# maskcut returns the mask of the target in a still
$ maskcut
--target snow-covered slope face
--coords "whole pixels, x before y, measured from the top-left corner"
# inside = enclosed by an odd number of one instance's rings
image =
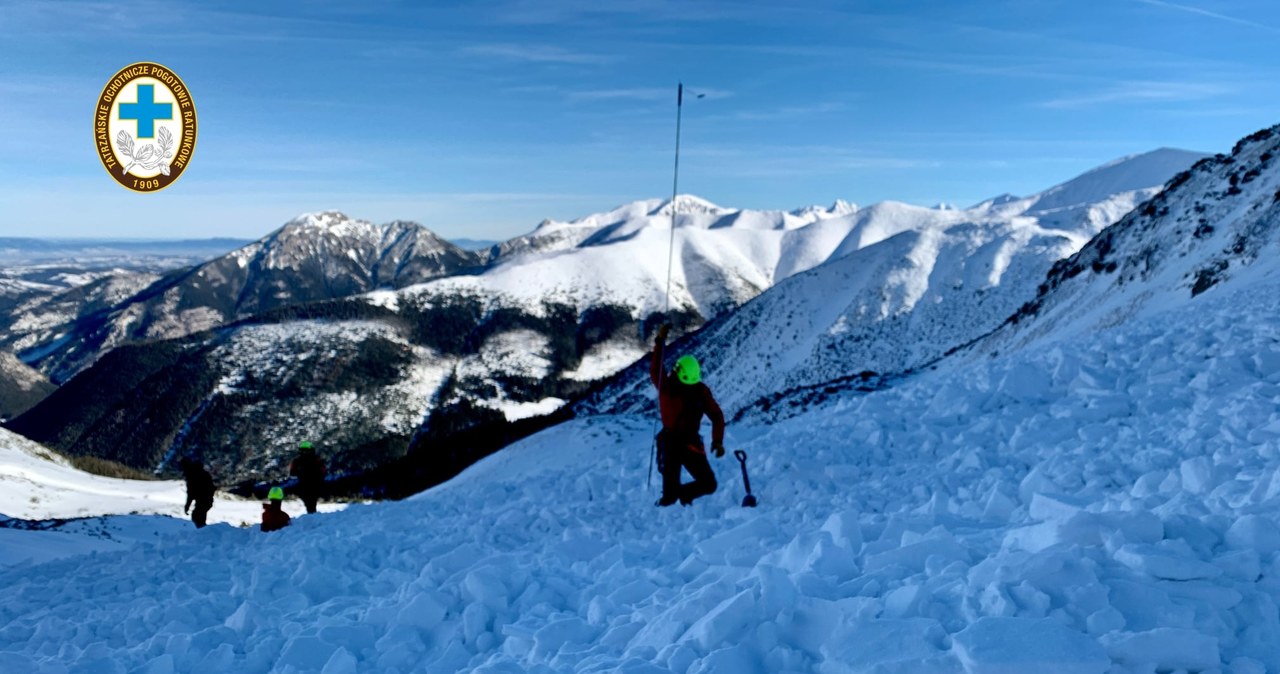
[[[453,482],[407,501],[351,508],[270,534],[219,526],[149,545],[0,572],[9,594],[0,615],[0,652],[15,672],[48,669],[140,671],[548,671],[706,674],[759,672],[1266,672],[1280,669],[1280,617],[1275,608],[1280,547],[1280,417],[1273,402],[1280,379],[1280,282],[1264,278],[1099,333],[916,377],[888,391],[856,396],[842,394],[778,424],[730,426],[729,446],[746,450],[759,508],[743,510],[740,472],[733,459],[713,460],[720,490],[687,508],[655,509],[645,482],[653,419],[621,416],[580,419],[536,435],[479,464]]]
[[[30,409],[53,391],[55,387],[39,372],[28,366],[11,353],[0,351],[0,421],[8,420]]]
[[[1038,339],[1065,339],[1129,320],[1134,316],[1184,302],[1203,293],[1211,293],[1225,281],[1275,273],[1269,262],[1280,252],[1280,126],[1256,133],[1237,144],[1231,155],[1206,159],[1171,181],[1169,188],[1092,241],[1077,254],[1055,266],[1036,296],[1014,318],[1014,324],[977,346],[975,353],[1020,347]]]
[[[61,388],[36,409],[12,422],[12,429],[67,453],[105,458],[147,471],[176,472],[177,457],[195,457],[213,466],[229,481],[286,479],[288,463],[301,439],[314,441],[336,473],[368,468],[390,458],[384,448],[372,452],[368,445],[398,437],[402,447],[421,422],[432,398],[452,369],[453,359],[434,350],[409,343],[394,326],[375,321],[296,321],[289,324],[250,324],[176,341],[121,347]]]
[[[832,229],[846,232],[825,264],[781,281],[771,290],[677,347],[703,361],[703,371],[722,403],[732,414],[780,393],[864,374],[900,374],[928,363],[994,329],[1034,295],[1035,289],[1055,262],[1079,250],[1090,238],[1128,212],[1136,203],[1159,192],[1160,182],[1133,189],[1136,179],[1168,179],[1188,166],[1194,154],[1160,151],[1128,158],[1026,199],[991,200],[969,209],[929,209],[886,201],[837,220],[845,226]],[[605,404],[624,408],[648,403],[647,377],[638,369],[626,384],[604,395]],[[1115,179],[1116,192],[1104,193],[1107,177]],[[1189,163],[1178,168],[1172,160],[1187,159]]]
[[[222,325],[230,321],[295,304],[346,297],[383,287],[402,287],[469,268],[479,263],[479,256],[450,244],[417,224],[398,221],[383,225],[352,219],[336,211],[302,215],[261,240],[197,266],[171,274],[96,313],[81,312],[69,320],[58,323],[59,313],[28,312],[32,317],[15,327],[10,337],[25,356],[56,381],[64,381],[110,349],[128,342],[179,337]]]
[[[110,478],[86,473],[71,466],[67,460],[42,446],[4,429],[0,429],[0,516],[32,521],[133,514],[155,514],[183,518],[182,508],[187,498],[183,481],[147,481]],[[209,516],[209,522],[224,522],[240,525],[260,522],[261,508],[257,502],[219,497]]]
[[[102,477],[77,470],[61,456],[6,430],[0,429],[0,568],[98,552],[119,552],[140,544],[171,545],[191,536],[193,526],[182,509],[186,501],[185,483],[178,481],[143,481]],[[207,520],[211,523],[225,523],[237,526],[256,526],[261,517],[261,505],[256,501],[241,499],[218,492]],[[297,515],[305,509],[291,498],[283,506]],[[320,507],[324,513],[342,509],[343,505],[324,503]],[[215,482],[223,482],[215,467]]]

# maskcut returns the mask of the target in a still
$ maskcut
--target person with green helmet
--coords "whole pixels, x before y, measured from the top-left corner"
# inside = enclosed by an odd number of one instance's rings
[[[326,473],[326,468],[323,460],[316,455],[314,445],[309,441],[302,441],[299,445],[299,455],[291,462],[289,474],[297,479],[295,491],[302,500],[306,508],[307,513],[317,513],[317,503],[322,492]]]
[[[207,514],[213,506],[216,486],[212,476],[203,466],[201,462],[191,458],[183,458],[180,463],[181,470],[186,484],[187,496],[184,508],[184,515],[189,513],[196,528],[203,528],[207,523]],[[191,508],[194,503],[194,512]]]
[[[281,529],[289,525],[291,521],[290,515],[281,509],[284,493],[282,487],[276,486],[269,490],[267,502],[263,504],[261,531],[268,532]]]
[[[712,421],[712,450],[718,459],[723,457],[725,425],[723,412],[706,384],[702,382],[700,365],[693,355],[683,355],[677,359],[671,371],[667,372],[663,366],[665,341],[671,326],[663,324],[658,330],[651,362],[651,380],[658,390],[662,430],[657,437],[657,461],[663,484],[658,506],[668,506],[678,502],[688,506],[695,498],[713,493],[717,487],[715,474],[707,458],[700,430],[703,415]],[[681,469],[687,470],[695,481],[682,484]]]

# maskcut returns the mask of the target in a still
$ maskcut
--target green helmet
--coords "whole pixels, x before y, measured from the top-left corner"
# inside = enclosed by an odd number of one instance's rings
[[[303,441],[299,443],[299,449],[305,451],[310,451],[314,450],[314,445],[309,441]]]
[[[684,355],[677,359],[674,366],[674,372],[679,381],[687,385],[698,384],[701,380],[701,373],[699,363],[695,357],[691,355]]]
[[[284,498],[284,493],[282,488],[278,486],[270,488],[268,495],[268,499],[274,501],[282,501]]]

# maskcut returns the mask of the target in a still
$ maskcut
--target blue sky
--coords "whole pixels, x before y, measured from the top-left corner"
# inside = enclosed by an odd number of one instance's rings
[[[0,2],[0,213],[0,236],[258,237],[303,211],[334,209],[375,221],[414,219],[449,237],[502,238],[526,232],[544,218],[568,219],[670,192],[676,81],[707,95],[685,103],[681,189],[727,206],[786,209],[842,198],[862,204],[893,199],[928,205],[942,201],[966,205],[996,194],[1036,192],[1119,156],[1167,146],[1220,153],[1254,130],[1280,122],[1280,4],[1270,0],[940,1],[762,3],[676,0],[348,3]],[[184,78],[196,103],[201,125],[194,160],[177,184],[158,194],[129,193],[103,173],[92,143],[92,109],[103,84],[120,67],[144,59],[164,64]]]

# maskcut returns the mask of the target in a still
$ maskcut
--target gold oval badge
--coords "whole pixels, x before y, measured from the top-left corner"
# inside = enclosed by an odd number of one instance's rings
[[[143,62],[129,65],[115,74],[103,88],[95,113],[94,132],[98,156],[109,174],[124,187],[139,192],[155,192],[175,182],[189,164],[195,148],[197,124],[195,107],[189,91],[181,79],[171,70],[157,63]]]

